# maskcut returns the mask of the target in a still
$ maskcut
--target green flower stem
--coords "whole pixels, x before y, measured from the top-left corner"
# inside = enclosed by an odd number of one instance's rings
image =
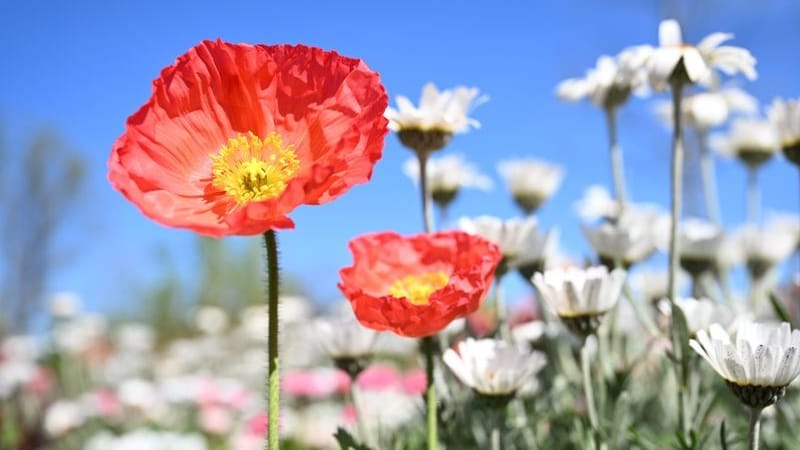
[[[507,342],[511,342],[511,335],[507,317],[507,308],[503,294],[502,285],[502,280],[505,275],[496,276],[494,283],[495,302],[497,326],[501,339]]]
[[[756,225],[758,221],[760,198],[760,193],[758,183],[758,168],[753,166],[748,166],[747,170],[748,174],[747,181],[747,220],[749,224]]]
[[[590,356],[590,352],[587,343],[589,338],[585,339],[580,352],[581,363],[582,381],[589,419],[598,449],[600,445],[599,420],[595,402],[593,388],[591,383]]]
[[[279,369],[278,331],[279,276],[278,249],[276,235],[272,229],[264,233],[264,239],[266,250],[268,277],[268,385],[269,392],[268,401],[268,450],[280,450],[279,441],[279,406],[280,402],[279,395],[280,390]]]
[[[684,156],[681,105],[684,81],[676,77],[671,86],[673,113],[673,122],[674,126],[672,148],[671,179],[671,216],[669,250],[668,295],[673,313],[677,307],[675,303],[677,295],[677,279],[679,267],[679,227],[681,216],[682,198],[683,162]],[[687,412],[686,390],[679,380],[679,385],[677,394],[678,398],[679,430],[684,438],[688,438],[689,430],[689,418]],[[671,330],[674,342],[677,335],[677,327],[674,319],[671,324]],[[680,361],[689,355],[677,354],[678,360],[677,373],[680,373]],[[675,350],[680,353],[679,349]]]
[[[434,339],[431,335],[422,339],[421,345],[425,360],[426,380],[427,428],[427,434],[428,450],[436,450],[438,445],[437,430],[437,414],[436,393],[434,377]],[[417,151],[420,172],[420,181],[423,216],[424,231],[429,234],[433,229],[430,196],[427,177],[427,161],[428,157],[427,153],[421,151]]]
[[[429,336],[422,339],[422,349],[425,359],[426,381],[427,429],[427,450],[436,450],[438,442],[437,433],[437,413],[436,394],[434,378],[434,344],[433,337]]]
[[[616,113],[616,107],[604,107],[608,131],[612,176],[615,193],[615,197],[623,209],[627,202],[627,193],[625,185],[624,172],[624,168],[621,149],[618,144],[617,136]]]
[[[655,337],[661,334],[658,328],[649,314],[644,310],[642,306],[634,297],[630,287],[626,279],[623,285],[623,292],[625,297],[628,301],[633,309],[636,316],[641,325],[647,330],[651,337]]]
[[[707,215],[710,221],[718,225],[721,225],[721,216],[713,157],[708,144],[708,135],[707,130],[698,130],[697,135],[699,143],[701,180]]]
[[[752,408],[751,411],[750,417],[748,445],[748,450],[758,450],[759,446],[760,428],[760,420],[762,412],[762,409],[758,408]]]

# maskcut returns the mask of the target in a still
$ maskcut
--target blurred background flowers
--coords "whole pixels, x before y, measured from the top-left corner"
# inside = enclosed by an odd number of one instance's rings
[[[513,418],[541,416],[535,425],[513,422],[504,441],[510,445],[542,444],[561,435],[566,449],[584,432],[572,422],[586,407],[572,353],[578,345],[535,299],[531,274],[546,267],[581,266],[586,260],[631,268],[625,287],[661,329],[667,319],[665,274],[671,106],[633,73],[614,78],[615,64],[637,59],[637,53],[619,53],[634,44],[658,42],[658,22],[671,16],[681,23],[684,42],[696,43],[713,31],[729,32],[757,58],[758,80],[736,77],[709,91],[695,88],[684,99],[682,113],[687,127],[684,199],[682,308],[692,336],[710,325],[710,315],[732,330],[744,316],[767,320],[800,318],[797,244],[800,231],[797,166],[790,164],[797,121],[769,126],[795,114],[795,104],[772,99],[800,97],[800,65],[791,57],[800,38],[800,5],[788,0],[760,1],[689,1],[538,3],[518,1],[502,3],[412,2],[386,12],[374,4],[277,5],[241,2],[226,7],[194,2],[3,4],[0,8],[0,47],[7,61],[0,86],[0,299],[0,448],[115,449],[119,448],[262,449],[267,421],[264,396],[266,323],[260,246],[257,239],[211,240],[153,225],[107,186],[105,161],[127,115],[149,96],[148,81],[189,47],[206,38],[258,43],[305,43],[363,58],[381,77],[397,110],[396,122],[428,120],[412,111],[422,90],[458,88],[456,97],[469,105],[469,120],[446,123],[459,133],[428,163],[439,228],[451,229],[487,214],[488,233],[511,243],[502,251],[522,277],[504,276],[503,295],[510,335],[529,355],[548,354],[533,384],[518,389],[523,401],[512,403]],[[342,424],[376,448],[418,448],[423,439],[411,430],[398,445],[394,432],[421,419],[424,382],[413,340],[352,330],[352,314],[337,288],[338,270],[350,263],[346,242],[366,232],[390,229],[406,234],[419,230],[418,170],[398,139],[390,135],[371,182],[326,207],[297,209],[298,230],[282,234],[284,278],[282,302],[285,410],[279,426],[294,448],[331,448],[336,427]],[[620,348],[586,350],[627,356],[597,362],[600,408],[622,432],[607,439],[645,448],[671,448],[669,439],[655,430],[658,414],[671,417],[672,398],[649,411],[645,408],[659,393],[631,382],[663,372],[667,344],[643,331],[623,300],[604,326],[620,336]],[[618,145],[624,150],[627,209],[619,206],[608,162],[608,130],[603,108],[614,108]],[[484,309],[443,332],[445,345],[458,336],[483,336],[497,325],[489,302]],[[489,442],[461,410],[443,409],[443,439],[456,439],[465,429],[476,446]],[[765,410],[767,431],[796,422],[800,410],[790,388],[785,407]],[[441,371],[444,398],[480,404],[449,372]],[[698,418],[708,392],[725,394],[709,375],[696,385]],[[763,434],[772,449],[800,446],[792,435]],[[717,201],[710,202],[701,184],[710,159]],[[735,401],[721,394],[712,399],[735,411]],[[517,223],[528,231],[513,236],[507,223]],[[633,416],[642,424],[630,432]]]

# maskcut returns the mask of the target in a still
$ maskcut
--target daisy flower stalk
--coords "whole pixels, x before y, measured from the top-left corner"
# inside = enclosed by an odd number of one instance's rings
[[[661,22],[659,26],[659,47],[654,48],[648,59],[647,66],[648,77],[652,88],[657,91],[662,91],[669,87],[671,92],[673,116],[673,132],[671,174],[671,217],[669,245],[668,285],[670,305],[673,309],[672,332],[674,348],[683,348],[680,342],[676,341],[679,335],[675,318],[676,281],[680,249],[678,240],[682,201],[683,158],[684,160],[682,114],[682,97],[685,86],[697,83],[705,85],[714,85],[717,76],[714,69],[718,69],[730,75],[742,73],[751,80],[756,78],[755,61],[750,52],[743,48],[720,45],[734,36],[724,33],[713,33],[705,38],[696,46],[684,44],[680,25],[675,20],[669,19]],[[680,430],[684,437],[688,437],[691,425],[684,394],[687,386],[680,386],[678,390],[678,403]],[[689,355],[677,354],[677,360],[682,361]]]
[[[429,232],[433,229],[432,217],[430,213],[430,195],[427,174],[428,161],[431,154],[444,148],[449,142],[454,134],[465,132],[471,128],[478,128],[480,123],[467,115],[478,105],[488,100],[487,96],[479,96],[479,89],[459,86],[451,90],[439,91],[433,83],[424,85],[418,108],[405,96],[396,96],[397,108],[388,107],[385,112],[391,130],[395,131],[399,139],[404,146],[414,151],[419,163],[421,194],[425,230]]]
[[[598,58],[595,67],[589,70],[584,78],[571,78],[563,81],[556,87],[556,93],[559,98],[566,101],[576,101],[587,98],[604,111],[608,133],[612,178],[616,199],[624,206],[627,201],[622,153],[617,140],[617,109],[626,103],[632,92],[642,92],[646,85],[646,74],[643,69],[650,51],[648,46],[640,46],[627,49],[615,57],[604,55]]]
[[[125,131],[113,146],[109,164],[109,182],[148,217],[165,226],[188,229],[207,236],[263,235],[267,256],[268,288],[268,361],[269,411],[269,449],[279,449],[278,423],[279,411],[278,317],[279,270],[275,230],[292,228],[294,224],[287,214],[302,204],[318,205],[332,201],[355,185],[369,181],[374,164],[381,156],[388,123],[383,115],[389,100],[378,76],[362,61],[308,46],[231,44],[220,40],[200,42],[163,71],[153,83],[151,99],[127,120]]]
[[[800,330],[793,330],[788,322],[777,324],[746,323],[740,324],[734,338],[718,324],[712,324],[708,330],[699,330],[696,338],[690,341],[691,348],[707,361],[712,368],[723,378],[733,393],[750,411],[749,449],[756,450],[759,446],[760,417],[763,409],[779,401],[785,394],[787,386],[800,375]]]
[[[596,333],[605,315],[617,305],[626,276],[625,270],[618,268],[610,272],[606,266],[595,266],[583,270],[574,268],[549,270],[544,273],[536,273],[533,278],[533,282],[544,301],[558,316],[571,332],[581,340],[580,362],[583,388],[586,398],[589,419],[598,448],[601,448],[599,418],[594,400],[591,372],[591,354],[597,345]]]
[[[722,125],[734,114],[755,114],[758,110],[758,100],[740,88],[731,87],[722,88],[693,94],[685,97],[682,102],[683,108],[682,112],[685,125],[693,129],[697,137],[699,145],[700,167],[700,175],[707,216],[713,223],[721,224],[721,215],[717,189],[713,155],[710,148],[709,137],[709,132],[712,128]],[[671,102],[666,101],[657,105],[656,112],[667,126],[672,127],[672,120],[673,114]]]
[[[463,188],[472,188],[484,191],[490,191],[493,187],[493,182],[488,176],[480,172],[478,168],[468,162],[460,155],[448,155],[438,158],[431,158],[426,167],[426,171],[431,199],[439,209],[442,222],[446,217],[447,210]],[[403,172],[417,185],[420,181],[420,166],[417,158],[409,158],[403,165]]]

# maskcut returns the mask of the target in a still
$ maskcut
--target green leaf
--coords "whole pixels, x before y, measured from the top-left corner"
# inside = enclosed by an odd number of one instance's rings
[[[347,431],[343,428],[339,427],[334,435],[334,437],[339,445],[341,450],[373,450],[365,445],[357,443],[352,435]]]
[[[679,360],[679,368],[680,382],[682,386],[688,386],[689,382],[691,354],[691,350],[689,346],[689,334],[686,319],[681,309],[674,304],[672,309],[673,331],[673,350],[676,356]]]
[[[769,294],[769,299],[773,309],[776,315],[783,321],[790,323],[792,326],[792,328],[796,328],[796,325],[792,321],[789,315],[784,306],[772,290]]]

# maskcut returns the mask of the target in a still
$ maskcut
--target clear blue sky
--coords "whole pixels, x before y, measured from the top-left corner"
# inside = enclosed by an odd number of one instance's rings
[[[10,144],[21,145],[29,132],[44,124],[54,128],[87,157],[90,176],[79,213],[81,223],[63,236],[64,243],[80,251],[53,279],[50,290],[76,290],[92,308],[108,308],[130,299],[123,290],[133,281],[153,277],[156,247],[165,244],[188,272],[192,233],[164,228],[146,219],[107,184],[105,166],[113,142],[123,130],[125,119],[149,98],[151,80],[174,59],[204,38],[255,43],[305,43],[361,58],[380,73],[390,95],[404,94],[416,99],[427,80],[444,87],[462,84],[477,86],[492,99],[474,113],[483,128],[455,138],[447,152],[460,152],[498,180],[493,165],[503,157],[530,156],[553,161],[567,168],[564,185],[540,213],[542,224],[561,226],[563,245],[576,256],[588,252],[571,205],[589,185],[609,181],[605,130],[601,114],[588,104],[561,104],[552,93],[560,79],[583,74],[601,53],[614,53],[631,44],[656,43],[658,21],[673,16],[683,22],[686,41],[695,42],[714,30],[736,33],[735,44],[749,48],[758,60],[759,81],[741,84],[765,103],[777,95],[800,97],[800,3],[795,1],[625,2],[566,1],[562,2],[506,1],[300,2],[137,1],[5,1],[0,4],[0,53],[3,59],[0,92],[0,113]],[[399,170],[409,153],[390,135],[371,183],[356,188],[332,204],[301,208],[292,213],[298,228],[280,234],[284,269],[305,278],[320,301],[337,298],[337,270],[350,262],[346,241],[363,232],[391,229],[411,233],[421,228],[416,191]],[[621,138],[626,160],[629,186],[635,200],[667,202],[669,135],[650,113],[653,101],[634,101],[621,113]],[[793,168],[780,158],[770,162],[763,172],[764,209],[797,211],[799,182]],[[744,172],[736,164],[723,161],[718,164],[724,218],[733,225],[744,218]],[[499,181],[494,193],[465,192],[455,205],[451,216],[489,214],[507,217],[517,214]]]

